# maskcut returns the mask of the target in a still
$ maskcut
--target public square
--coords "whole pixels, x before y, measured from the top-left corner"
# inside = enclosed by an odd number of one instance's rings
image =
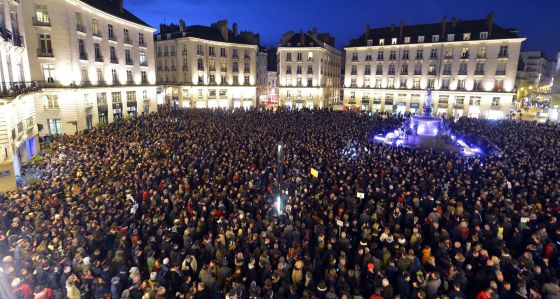
[[[557,298],[558,288],[560,227],[557,222],[559,208],[560,126],[517,121],[488,121],[463,118],[450,124],[457,136],[478,140],[485,153],[495,148],[497,154],[465,157],[459,152],[389,146],[371,140],[376,133],[392,131],[403,122],[403,116],[318,110],[213,110],[160,108],[159,112],[129,120],[124,120],[71,136],[55,137],[42,146],[43,162],[34,164],[26,171],[40,174],[40,180],[0,197],[0,250],[3,274],[18,291],[53,294],[55,298],[265,298]],[[277,154],[279,141],[283,151],[282,201],[278,210]]]

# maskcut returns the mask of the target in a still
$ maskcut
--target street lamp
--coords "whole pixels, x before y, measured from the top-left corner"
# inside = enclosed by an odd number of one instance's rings
[[[281,142],[278,142],[277,147],[277,190],[278,194],[276,200],[276,208],[279,215],[283,214],[282,213],[282,197],[281,199],[282,193],[282,183],[283,161],[283,146]]]

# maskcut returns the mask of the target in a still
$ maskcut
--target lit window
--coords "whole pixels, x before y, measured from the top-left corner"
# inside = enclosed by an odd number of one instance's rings
[[[464,33],[463,36],[463,40],[467,41],[471,39],[471,34],[469,33]]]
[[[418,43],[423,43],[424,41],[424,36],[418,36]]]
[[[432,42],[438,42],[439,40],[439,35],[433,35],[432,38]]]
[[[397,38],[392,38],[391,43],[392,45],[396,45],[397,43]]]
[[[407,36],[409,37],[405,37],[404,39],[404,43],[408,43],[406,44],[410,43],[411,37]]]
[[[480,35],[480,39],[483,40],[487,39],[488,37],[488,32],[481,32]]]
[[[384,45],[384,39],[379,39],[379,45]]]
[[[448,34],[448,36],[447,41],[452,42],[450,41],[454,41],[454,34]]]

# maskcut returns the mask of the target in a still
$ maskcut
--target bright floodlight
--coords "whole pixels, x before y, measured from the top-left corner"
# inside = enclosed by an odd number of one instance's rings
[[[277,200],[276,205],[277,211],[279,215],[282,214],[281,199],[281,197],[279,196],[277,196]]]

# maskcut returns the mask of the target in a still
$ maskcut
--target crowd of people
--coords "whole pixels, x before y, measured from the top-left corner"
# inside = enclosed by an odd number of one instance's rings
[[[386,146],[371,141],[375,133],[398,127],[404,119],[392,115],[315,111],[218,111],[162,108],[159,112],[53,140],[43,147],[44,162],[30,166],[42,176],[38,182],[0,196],[0,289],[4,280],[16,298],[111,298],[115,299],[174,298],[405,298],[560,298],[559,259],[560,125],[463,119],[450,125],[455,133],[499,148],[500,155],[465,157],[460,152]],[[282,179],[277,180],[277,143],[283,144]]]

